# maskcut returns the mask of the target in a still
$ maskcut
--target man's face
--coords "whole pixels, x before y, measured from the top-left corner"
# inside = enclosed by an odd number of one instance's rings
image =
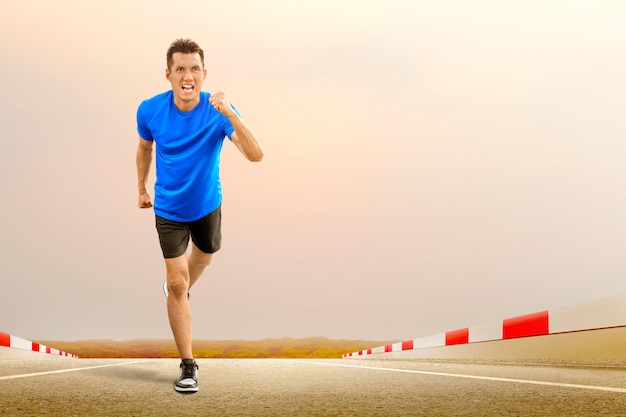
[[[206,77],[206,71],[203,67],[199,53],[186,54],[188,53],[175,52],[172,57],[172,61],[170,68],[166,69],[166,77],[171,84],[175,99],[175,103],[178,108],[183,111],[187,111],[192,109],[199,103],[199,95],[202,88],[203,81]]]

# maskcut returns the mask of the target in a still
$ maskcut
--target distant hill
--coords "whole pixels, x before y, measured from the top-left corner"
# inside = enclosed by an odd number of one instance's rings
[[[232,340],[228,341],[210,340],[197,340],[193,342],[194,357],[199,358],[338,358],[344,354],[397,342],[395,341],[368,341],[360,340],[330,339],[323,337],[313,337],[300,339],[288,338],[271,338],[253,341],[247,340]],[[107,340],[57,341],[40,341],[40,343],[74,354],[82,358],[177,358],[178,354],[173,340],[143,339],[122,341]]]

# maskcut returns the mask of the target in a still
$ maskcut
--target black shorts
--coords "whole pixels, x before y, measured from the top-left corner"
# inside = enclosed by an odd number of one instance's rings
[[[186,252],[188,246],[190,235],[194,244],[204,253],[213,253],[218,251],[221,246],[221,205],[216,209],[201,219],[191,222],[178,222],[166,219],[156,215],[156,226],[164,258],[173,258],[181,256]]]

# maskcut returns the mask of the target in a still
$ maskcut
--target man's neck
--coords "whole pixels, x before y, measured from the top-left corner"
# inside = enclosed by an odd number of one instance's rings
[[[198,105],[200,101],[200,97],[199,96],[196,100],[190,101],[180,101],[176,98],[174,98],[174,103],[178,110],[182,112],[188,112],[192,110]]]

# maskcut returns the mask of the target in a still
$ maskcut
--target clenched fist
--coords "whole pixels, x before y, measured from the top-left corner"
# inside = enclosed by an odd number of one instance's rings
[[[209,98],[209,102],[214,108],[225,116],[228,117],[236,114],[231,105],[227,97],[223,91],[220,91],[211,95]]]

